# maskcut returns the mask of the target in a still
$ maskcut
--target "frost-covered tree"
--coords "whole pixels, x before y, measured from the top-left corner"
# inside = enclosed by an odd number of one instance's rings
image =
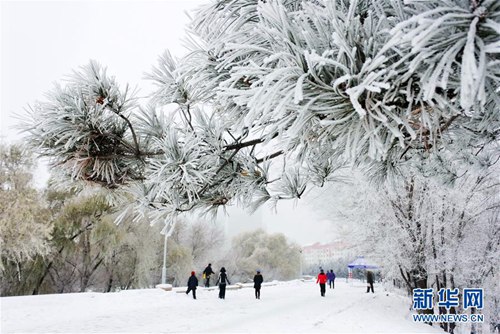
[[[220,257],[220,249],[223,245],[225,240],[225,234],[221,225],[216,222],[203,221],[197,220],[192,220],[184,223],[176,224],[175,231],[170,239],[182,245],[188,250],[192,257],[192,261],[195,268],[200,272],[205,268],[207,264],[214,261],[214,257]]]
[[[257,269],[260,269],[266,280],[287,280],[295,278],[299,275],[300,265],[300,247],[296,244],[288,241],[286,237],[282,233],[269,234],[260,229],[250,232],[245,232],[235,237],[232,241],[232,245],[230,255],[228,259],[229,264],[223,265],[229,270],[233,277],[243,282],[252,281],[254,275]]]
[[[150,288],[159,283],[161,279],[160,275],[163,252],[163,236],[159,233],[162,226],[150,226],[141,222],[135,222],[131,220],[125,221],[118,225],[112,224],[112,217],[108,217],[105,226],[109,233],[105,238],[109,245],[105,248],[104,261],[104,268],[106,269],[101,271],[95,285],[100,290],[107,292],[126,289],[146,288]]]
[[[192,256],[188,248],[179,243],[175,241],[169,241],[167,263],[168,270],[167,271],[167,282],[171,282],[175,286],[186,286],[190,274],[189,273],[194,270]]]
[[[499,276],[497,268],[500,264],[500,209],[499,166],[495,165],[487,170],[475,170],[472,165],[466,174],[463,170],[453,183],[443,186],[443,180],[424,164],[418,168],[405,170],[404,176],[382,184],[371,184],[354,170],[350,172],[354,179],[341,185],[328,186],[312,195],[316,208],[331,220],[334,227],[348,226],[350,232],[345,240],[356,246],[358,253],[373,258],[382,268],[382,276],[388,285],[395,281],[397,286],[405,288],[410,295],[413,288],[450,288],[483,287],[485,292],[485,306],[482,313],[491,317],[484,327],[486,333],[498,322],[499,300],[497,296]],[[453,331],[455,324],[443,324],[445,330]],[[434,312],[447,313],[446,308],[436,308]],[[460,313],[464,310],[452,309],[451,312]]]
[[[55,215],[54,226],[52,237],[53,253],[43,259],[45,271],[39,281],[38,292],[60,293],[90,290],[108,292],[122,289],[150,287],[159,282],[163,239],[159,232],[160,226],[151,227],[142,222],[125,219],[118,226],[114,222],[114,216],[106,198],[99,192],[84,193],[73,196],[66,196],[65,201]],[[61,193],[52,191],[50,196],[52,203],[56,202]]]
[[[493,0],[376,0],[308,0],[221,0],[208,2],[196,12],[190,26],[191,53],[177,61],[166,51],[150,76],[158,87],[148,107],[141,108],[127,88],[123,90],[95,61],[74,73],[63,86],[56,86],[46,101],[34,104],[27,128],[31,145],[74,180],[81,180],[131,192],[143,203],[140,207],[153,209],[160,218],[191,210],[210,210],[235,201],[252,209],[267,201],[301,197],[308,185],[320,186],[333,179],[337,170],[347,162],[367,167],[371,175],[390,179],[415,161],[427,160],[437,171],[454,179],[463,163],[486,169],[499,159],[500,2]]]
[[[2,295],[14,294],[24,289],[25,282],[31,275],[30,267],[37,255],[47,255],[50,251],[50,240],[53,227],[50,213],[41,193],[33,187],[32,181],[33,155],[16,144],[11,146],[0,144],[0,272],[2,283],[0,291]]]
[[[486,297],[484,312],[492,317],[485,327],[486,329],[498,322],[498,298],[494,292],[498,290],[498,270],[500,255],[500,203],[498,177],[498,170],[491,169],[486,173],[472,173],[459,179],[452,187],[444,187],[439,180],[418,174],[406,174],[407,178],[399,180],[396,184],[387,184],[377,191],[365,186],[362,192],[357,193],[357,211],[349,214],[352,221],[356,223],[361,250],[376,258],[378,263],[382,264],[385,278],[402,280],[409,294],[415,288],[455,288],[481,287],[490,292]],[[444,329],[452,331],[456,324],[441,324]],[[447,313],[446,308],[435,308],[438,313]],[[463,310],[452,309],[451,312],[461,313]]]
[[[2,248],[1,295],[15,295],[76,292],[89,290],[107,292],[121,289],[150,287],[159,282],[163,239],[159,232],[160,226],[151,227],[146,224],[126,219],[119,225],[114,224],[114,216],[110,212],[111,208],[102,194],[85,192],[77,195],[73,192],[59,191],[49,188],[38,198],[38,211],[29,206],[19,206],[17,200],[12,203],[7,202],[8,210],[1,215],[0,224]],[[26,201],[33,201],[30,193],[17,188],[16,196],[24,196]],[[36,213],[36,219],[26,218]]]
[[[195,271],[200,278],[202,273],[208,263],[217,263],[224,255],[223,245],[225,240],[224,230],[215,222],[210,222],[190,219],[185,221],[178,221],[175,225],[172,235],[168,238],[167,275],[167,280],[172,281],[174,285],[178,285],[185,286],[191,271]]]

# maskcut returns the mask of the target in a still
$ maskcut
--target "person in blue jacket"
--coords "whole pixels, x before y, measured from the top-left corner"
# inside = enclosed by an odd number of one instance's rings
[[[189,294],[190,290],[191,292],[192,290],[193,298],[196,299],[196,291],[198,284],[198,280],[196,276],[194,271],[192,271],[187,284],[188,288],[186,292],[186,294]]]
[[[331,271],[327,272],[327,277],[330,289],[334,289],[334,282],[336,277],[334,272],[332,271],[334,270],[329,270]]]

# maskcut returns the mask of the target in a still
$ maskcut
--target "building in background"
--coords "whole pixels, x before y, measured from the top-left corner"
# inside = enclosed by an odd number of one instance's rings
[[[319,266],[328,265],[334,262],[339,261],[348,257],[351,256],[352,251],[350,245],[342,241],[337,241],[330,243],[326,244],[322,244],[318,242],[308,246],[304,246],[302,249],[302,254],[303,262],[305,267],[315,266]]]

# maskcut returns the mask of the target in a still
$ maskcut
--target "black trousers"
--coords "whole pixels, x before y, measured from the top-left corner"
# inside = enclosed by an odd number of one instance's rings
[[[219,284],[219,298],[221,299],[225,299],[226,286],[225,282],[224,284]]]
[[[261,287],[255,287],[255,293],[256,299],[260,299],[260,291]]]
[[[323,296],[324,298],[326,291],[326,284],[324,283],[320,283],[320,288],[321,296]]]
[[[196,287],[193,288],[189,287],[188,288],[186,292],[186,294],[190,294],[188,293],[192,291],[193,293],[193,298],[196,299]]]
[[[210,285],[209,286],[210,281],[210,277],[208,276],[207,275],[205,282],[205,287],[207,287],[207,289]]]
[[[371,288],[372,293],[374,293],[373,282],[371,282],[367,284],[369,284],[367,287],[367,294],[370,290]]]
[[[332,281],[329,281],[329,287],[332,289],[334,289],[334,280],[330,280]]]

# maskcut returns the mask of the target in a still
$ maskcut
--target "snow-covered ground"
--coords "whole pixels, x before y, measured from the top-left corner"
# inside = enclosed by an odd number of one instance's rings
[[[375,285],[375,294],[366,294],[364,285],[347,283],[337,280],[335,290],[328,289],[325,298],[320,297],[319,288],[314,282],[291,281],[263,287],[260,300],[255,300],[253,288],[226,291],[226,300],[218,299],[218,290],[198,289],[198,299],[173,291],[168,292],[158,289],[132,290],[115,293],[88,293],[11,297],[0,298],[1,323],[1,333],[226,333],[404,333],[444,333],[438,329],[412,321],[409,309],[409,300],[396,294],[384,291],[382,287]]]

